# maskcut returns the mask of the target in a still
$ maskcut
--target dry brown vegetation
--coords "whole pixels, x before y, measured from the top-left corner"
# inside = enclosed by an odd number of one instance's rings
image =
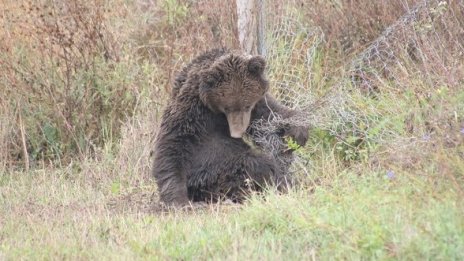
[[[175,72],[192,58],[207,49],[220,46],[237,47],[235,1],[189,0],[56,0],[24,1],[4,0],[0,7],[0,173],[0,258],[55,258],[88,259],[104,257],[109,259],[158,258],[289,259],[326,258],[461,259],[464,252],[463,229],[464,153],[464,4],[462,0],[320,1],[266,1],[269,76],[274,94],[289,106],[300,108],[303,113],[292,122],[311,125],[310,144],[297,150],[297,158],[292,169],[300,179],[301,187],[284,196],[269,192],[266,198],[254,197],[240,208],[220,205],[187,212],[158,212],[156,186],[150,176],[151,152],[159,115],[168,97]],[[272,134],[272,122],[262,129]],[[276,146],[295,146],[290,142]]]

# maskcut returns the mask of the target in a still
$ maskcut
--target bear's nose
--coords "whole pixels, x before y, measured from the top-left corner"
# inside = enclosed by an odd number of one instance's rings
[[[245,132],[232,132],[231,130],[231,137],[234,138],[242,138],[242,137],[244,133]]]
[[[235,112],[231,112],[226,114],[230,132],[231,137],[236,138],[242,138],[243,135],[248,127],[250,119],[250,115],[251,116],[249,111],[237,111]]]

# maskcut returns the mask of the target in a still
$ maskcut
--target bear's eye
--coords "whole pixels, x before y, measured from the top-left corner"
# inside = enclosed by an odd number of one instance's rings
[[[230,108],[228,107],[224,107],[224,112],[228,113],[229,111],[230,113]]]
[[[251,106],[245,106],[245,110],[250,110],[251,108]]]

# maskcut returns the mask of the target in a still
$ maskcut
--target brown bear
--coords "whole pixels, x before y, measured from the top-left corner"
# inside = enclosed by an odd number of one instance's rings
[[[266,63],[263,57],[246,55],[239,52],[226,49],[214,49],[196,58],[177,75],[170,100],[164,112],[155,144],[153,174],[157,182],[161,202],[170,205],[184,205],[191,201],[215,201],[219,199],[230,199],[235,202],[242,202],[246,191],[260,190],[265,184],[275,184],[279,173],[275,158],[269,153],[253,148],[242,139],[244,134],[253,132],[250,122],[259,119],[270,119],[277,115],[284,118],[293,116],[296,112],[281,105],[268,94],[269,85],[264,75]],[[282,134],[292,136],[298,144],[304,145],[307,139],[308,128],[287,126]]]

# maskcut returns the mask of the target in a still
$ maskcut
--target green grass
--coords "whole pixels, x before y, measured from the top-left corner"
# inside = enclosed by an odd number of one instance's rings
[[[288,193],[280,195],[271,190],[263,195],[254,195],[242,205],[216,204],[188,209],[163,209],[159,206],[156,184],[150,173],[153,143],[162,109],[169,96],[169,87],[175,72],[191,58],[211,45],[235,46],[235,19],[229,12],[235,7],[227,1],[186,1],[182,0],[142,1],[113,0],[104,2],[80,0],[67,1],[76,8],[65,8],[49,12],[48,0],[32,2],[7,0],[0,8],[0,56],[0,87],[6,90],[0,100],[0,260],[174,260],[248,260],[464,260],[464,66],[462,56],[462,7],[456,1],[436,2],[439,8],[425,8],[415,24],[392,29],[393,37],[375,45],[383,52],[359,55],[401,15],[397,8],[404,7],[404,1],[338,1],[336,6],[322,1],[308,5],[303,0],[274,3],[268,17],[268,74],[274,96],[298,107],[317,104],[296,120],[312,126],[308,143],[303,149],[288,141],[299,156],[294,165],[300,183]],[[355,73],[351,67],[358,58],[364,62]],[[83,17],[83,22],[76,30],[75,17]],[[61,33],[53,27],[60,24]]]
[[[187,259],[265,259],[270,260],[293,259],[404,259],[460,260],[464,258],[464,213],[460,193],[444,179],[428,176],[415,176],[405,172],[395,173],[394,178],[388,178],[384,172],[370,172],[359,175],[354,172],[345,171],[318,186],[296,189],[285,195],[270,192],[264,197],[255,195],[243,206],[216,205],[185,211],[180,210],[168,212],[156,210],[154,201],[150,196],[150,183],[136,193],[140,197],[125,202],[125,206],[115,207],[110,203],[125,201],[111,193],[112,179],[105,179],[99,184],[92,184],[93,180],[71,170],[68,177],[63,171],[1,174],[0,216],[0,254],[8,260],[23,259]]]

